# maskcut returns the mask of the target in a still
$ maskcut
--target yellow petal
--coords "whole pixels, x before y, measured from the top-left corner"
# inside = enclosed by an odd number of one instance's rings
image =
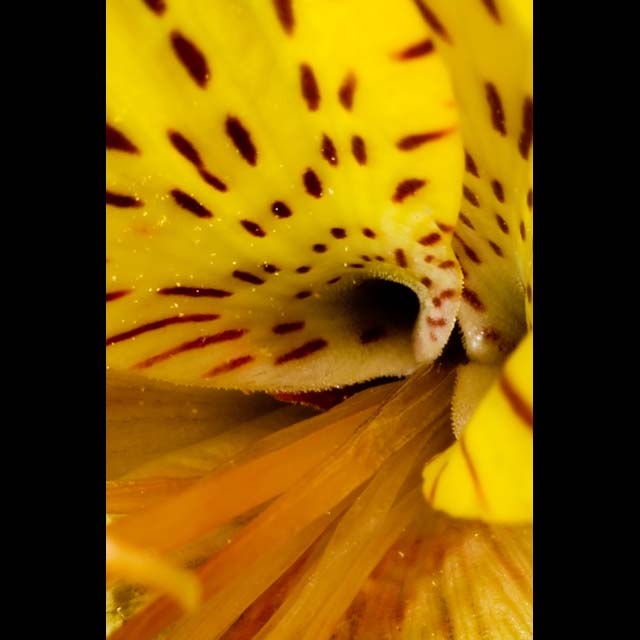
[[[411,491],[410,501],[405,501],[400,510],[393,506],[394,499],[404,480],[415,465],[420,449],[413,441],[383,466],[378,474],[356,499],[340,520],[335,529],[329,532],[318,546],[316,556],[299,582],[301,588],[294,592],[255,638],[311,638],[315,640],[328,636],[319,629],[330,632],[336,621],[357,592],[359,586],[406,523],[420,507],[420,497],[417,491]],[[227,588],[209,601],[199,614],[179,625],[174,637],[193,640],[210,638],[227,627],[253,598],[247,598],[245,586],[243,595],[231,598]],[[272,564],[270,553],[257,566],[267,561]],[[255,584],[255,570],[251,570],[251,583]]]
[[[205,474],[217,469],[224,463],[234,459],[251,445],[276,431],[310,416],[313,412],[309,408],[297,405],[290,405],[266,413],[252,420],[245,422],[240,421],[231,428],[215,436],[160,456],[123,475],[116,481],[108,481],[106,488],[106,504],[108,513],[130,513],[147,507],[182,491],[194,483]]]
[[[479,1],[475,0],[413,0],[424,19],[435,29],[439,50],[449,67],[460,110],[461,126],[466,158],[461,214],[456,228],[454,246],[465,275],[465,286],[459,318],[468,352],[472,359],[488,363],[502,361],[532,325],[532,222],[533,100],[532,77],[532,0]]]
[[[448,429],[448,404],[453,384],[453,371],[438,367],[423,367],[416,375],[398,387],[374,413],[362,422],[340,446],[318,460],[305,475],[296,479],[292,485],[282,487],[285,491],[273,501],[228,544],[197,569],[203,585],[204,601],[214,597],[234,581],[248,579],[262,559],[280,552],[293,543],[294,538],[313,522],[330,514],[381,469],[387,460],[404,448],[411,449],[410,444],[420,443],[431,453],[439,451],[450,442],[451,435]],[[205,502],[192,503],[187,518],[175,518],[176,510],[166,512],[166,517],[157,519],[148,526],[134,530],[126,524],[137,518],[139,524],[144,518],[144,513],[124,518],[110,525],[110,531],[115,538],[137,546],[146,543],[158,530],[193,526],[193,520],[214,519],[219,504],[232,499],[231,495],[213,495]],[[180,611],[164,597],[127,622],[128,638],[149,638],[180,616]],[[342,404],[323,415],[342,413]],[[378,389],[370,389],[362,394],[370,394]],[[350,402],[358,403],[358,396],[354,396]],[[168,546],[164,540],[157,549]],[[178,542],[174,535],[172,545]]]
[[[107,9],[107,359],[109,366],[171,381],[228,388],[283,390],[324,388],[385,375],[405,375],[439,355],[451,331],[460,301],[461,278],[450,243],[459,203],[464,160],[449,77],[411,3],[327,2],[316,0],[291,5],[255,0],[243,3],[219,1],[170,2],[162,13],[149,10],[149,3],[113,0]]]
[[[532,378],[533,333],[529,332],[505,364],[500,376],[480,403],[457,442],[426,465],[424,472],[424,495],[434,508],[441,509],[454,516],[510,523],[531,522],[533,514],[533,386]]]
[[[174,566],[168,561],[145,551],[140,550],[115,540],[107,534],[106,543],[106,564],[108,580],[110,575],[124,578],[167,593],[178,602],[185,610],[190,611],[194,610],[200,602],[201,590],[198,578],[192,573]]]
[[[361,582],[360,591],[330,633],[332,640],[419,640],[428,638],[434,640],[497,638],[501,640],[529,640],[532,636],[532,526],[488,526],[480,522],[454,520],[416,504],[412,520],[371,574]],[[295,592],[308,588],[305,580],[307,567],[317,559],[311,554],[262,595],[238,620],[228,633],[223,636],[225,640],[241,640],[263,636],[271,621],[280,615],[282,601],[295,597]],[[312,626],[317,619],[315,615],[308,619]],[[299,637],[273,635],[266,638]],[[353,579],[350,573],[346,582]]]
[[[226,465],[205,476],[201,481],[162,503],[141,513],[114,523],[111,528],[115,536],[134,544],[161,551],[172,549],[196,539],[220,524],[279,495],[293,485],[334,452],[365,422],[377,413],[382,400],[392,395],[398,386],[397,382],[361,392],[332,410],[279,431],[249,447]]]
[[[195,444],[225,432],[243,423],[275,411],[283,405],[265,394],[256,393],[247,395],[240,392],[190,388],[153,380],[132,373],[113,371],[108,371],[106,389],[107,416],[106,425],[106,462],[107,480],[113,480],[154,459],[180,448]]]

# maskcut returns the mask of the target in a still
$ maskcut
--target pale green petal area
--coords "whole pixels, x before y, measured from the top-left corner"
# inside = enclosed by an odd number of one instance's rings
[[[459,438],[462,434],[466,425],[473,415],[480,402],[500,373],[500,367],[491,365],[484,365],[476,363],[469,363],[458,367],[456,374],[456,382],[452,402],[452,423],[455,436]]]
[[[167,2],[164,11],[151,11],[151,3],[112,0],[107,9],[107,361],[111,368],[184,384],[273,391],[321,389],[389,375],[405,375],[439,355],[450,334],[460,304],[461,274],[450,243],[459,208],[464,159],[450,79],[411,3],[307,0],[300,2],[201,0]]]
[[[533,102],[532,73],[532,0],[414,0],[417,10],[435,30],[438,49],[449,67],[461,115],[461,127],[466,155],[466,167],[460,216],[456,227],[454,247],[463,269],[465,284],[459,318],[464,335],[466,349],[473,360],[491,364],[502,361],[532,325],[532,230]]]

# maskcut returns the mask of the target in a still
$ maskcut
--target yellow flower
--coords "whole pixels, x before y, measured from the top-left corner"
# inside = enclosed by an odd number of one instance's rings
[[[325,1],[320,0],[112,2],[107,6],[107,303],[108,421],[107,546],[108,626],[117,638],[214,638],[531,637],[532,403],[532,188],[531,4],[525,0]],[[352,396],[323,413],[306,406],[280,404],[266,393],[318,403]],[[457,319],[469,364],[454,348]]]

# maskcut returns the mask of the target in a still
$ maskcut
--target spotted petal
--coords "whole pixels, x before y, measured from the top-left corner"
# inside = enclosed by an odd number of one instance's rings
[[[413,0],[417,8],[436,33],[438,46],[451,72],[454,88],[461,112],[461,126],[465,148],[465,174],[461,211],[454,236],[454,248],[463,268],[465,282],[459,318],[468,355],[476,363],[460,374],[452,410],[458,442],[428,464],[424,472],[424,495],[435,506],[457,516],[511,522],[532,520],[532,331],[501,371],[500,364],[532,324],[532,163],[533,121],[532,76],[532,4],[530,0],[454,0]],[[495,375],[499,379],[483,394]]]
[[[461,278],[450,243],[459,205],[464,160],[449,77],[411,3],[291,1],[286,0],[150,2],[112,0],[107,11],[107,364],[174,382],[234,388],[280,390],[318,389],[388,375],[403,375],[438,356],[451,331],[460,302]]]
[[[455,232],[454,246],[465,275],[465,284],[459,318],[464,334],[466,348],[472,359],[487,363],[499,362],[513,349],[526,330],[532,326],[532,169],[533,149],[532,46],[532,0],[413,0],[422,16],[435,30],[438,48],[450,69],[459,106],[466,161],[461,212]]]

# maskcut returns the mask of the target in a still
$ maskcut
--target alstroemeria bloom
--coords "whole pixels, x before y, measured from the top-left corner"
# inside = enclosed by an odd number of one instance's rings
[[[111,2],[107,6],[107,292],[108,427],[107,544],[108,607],[117,638],[236,638],[527,637],[531,636],[532,349],[531,324],[532,147],[531,6],[518,0],[368,1],[278,0]],[[271,397],[326,400],[325,390],[351,397],[322,413],[300,405],[282,405]],[[469,362],[444,351],[458,320]]]

